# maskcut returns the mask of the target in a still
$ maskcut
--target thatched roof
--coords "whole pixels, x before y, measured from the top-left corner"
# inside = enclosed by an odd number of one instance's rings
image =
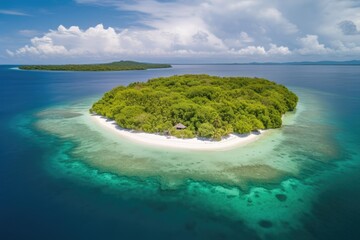
[[[179,123],[174,126],[176,129],[184,129],[187,127],[181,123]]]

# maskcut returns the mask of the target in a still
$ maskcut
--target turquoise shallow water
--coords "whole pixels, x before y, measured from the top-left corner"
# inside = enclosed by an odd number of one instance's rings
[[[14,183],[20,190],[1,190],[0,201],[22,211],[5,211],[6,218],[25,219],[31,213],[48,211],[33,218],[35,223],[26,228],[24,219],[9,225],[7,234],[11,234],[11,227],[22,227],[32,236],[43,236],[47,231],[36,226],[44,225],[54,232],[61,225],[62,233],[59,238],[78,234],[79,238],[95,238],[99,236],[116,239],[120,236],[127,238],[196,239],[336,239],[340,238],[357,239],[357,228],[359,209],[357,201],[360,197],[359,185],[358,124],[359,120],[358,99],[359,85],[356,80],[360,70],[355,67],[273,66],[177,66],[171,70],[97,74],[85,77],[79,73],[48,73],[44,76],[39,73],[35,76],[22,76],[35,84],[40,80],[40,86],[47,86],[43,91],[46,99],[33,98],[36,103],[10,118],[9,127],[18,137],[13,141],[9,140],[8,156],[19,155],[11,169],[19,169],[3,175],[3,185],[10,186],[11,176],[23,176],[24,182]],[[244,147],[220,152],[201,152],[148,147],[129,142],[104,131],[90,122],[87,110],[98,94],[118,84],[126,84],[137,79],[141,81],[153,76],[201,72],[219,75],[254,75],[271,79],[287,85],[300,96],[300,101],[297,111],[285,116],[283,129],[272,130],[258,141]],[[18,196],[28,196],[27,201],[18,200]],[[39,95],[28,89],[27,94]],[[84,77],[89,83],[84,87]],[[14,203],[9,205],[10,196]],[[19,102],[20,107],[27,101]],[[84,226],[97,226],[90,229]]]
[[[320,101],[321,93],[302,89],[295,89],[301,100],[296,112],[287,114],[284,118],[284,125],[282,129],[270,130],[259,140],[251,144],[230,150],[209,152],[156,148],[130,142],[99,127],[91,121],[88,110],[92,100],[86,100],[85,102],[45,109],[35,114],[39,120],[35,122],[36,129],[61,138],[65,142],[57,154],[49,157],[48,169],[55,176],[62,174],[69,178],[84,178],[96,185],[105,185],[108,192],[121,192],[124,198],[149,200],[162,203],[179,202],[194,210],[225,218],[229,221],[239,221],[249,228],[256,231],[261,238],[269,234],[277,236],[302,227],[300,221],[303,215],[310,212],[312,202],[316,199],[322,179],[316,179],[333,165],[335,160],[341,158],[341,150],[335,138],[335,129],[329,126],[327,119],[331,119],[331,113],[326,112],[327,104]],[[95,169],[99,172],[91,171]],[[170,197],[167,192],[171,192]]]

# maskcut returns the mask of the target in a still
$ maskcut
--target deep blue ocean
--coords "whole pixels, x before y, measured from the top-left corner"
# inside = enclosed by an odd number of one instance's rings
[[[319,66],[211,65],[174,65],[172,69],[114,72],[66,72],[24,71],[12,69],[17,66],[1,65],[0,70],[0,227],[0,239],[191,239],[360,239],[360,70],[360,66]],[[145,81],[150,78],[188,73],[201,73],[224,76],[250,76],[263,77],[285,85],[291,89],[305,89],[318,95],[318,100],[327,105],[326,123],[336,134],[335,138],[340,148],[341,155],[325,166],[330,172],[343,167],[339,174],[332,175],[318,190],[318,196],[309,208],[309,212],[300,216],[301,227],[289,229],[285,235],[260,235],[240,221],[233,221],[220,215],[182,204],[176,191],[166,193],[167,197],[175,200],[164,202],[138,197],[124,197],[124,193],[103,191],[106,186],[99,184],[93,185],[89,175],[89,184],[77,182],[75,178],[68,178],[63,175],[50,174],[46,166],[49,159],[59,147],[63,147],[64,141],[58,138],[42,132],[35,128],[37,113],[43,109],[66,104],[74,104],[87,98],[98,97],[115,86],[128,84],[135,81]]]

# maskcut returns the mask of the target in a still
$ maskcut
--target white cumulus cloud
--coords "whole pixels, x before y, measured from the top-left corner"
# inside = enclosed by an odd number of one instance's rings
[[[245,56],[255,56],[253,55],[262,56],[266,56],[283,55],[287,55],[291,54],[291,51],[286,47],[282,46],[278,47],[278,46],[274,44],[270,44],[270,46],[267,50],[265,47],[261,46],[249,46],[245,48],[238,50],[238,54]]]
[[[31,39],[31,44],[20,48],[15,51],[8,51],[8,54],[12,56],[35,55],[44,57],[59,56],[91,56],[107,56],[120,57],[143,56],[189,56],[200,55],[198,56],[232,54],[236,53],[240,56],[245,55],[266,55],[270,54],[281,55],[288,54],[289,50],[285,47],[277,47],[273,43],[268,51],[262,46],[250,46],[236,50],[228,46],[220,39],[206,29],[195,26],[186,27],[181,25],[174,29],[148,29],[138,30],[126,29],[118,31],[111,27],[106,28],[101,23],[99,25],[83,30],[76,26],[72,26],[68,28],[61,25],[55,30],[51,30],[41,37],[35,37]],[[252,42],[251,38],[245,33],[241,33],[239,39],[245,43]]]
[[[29,44],[7,52],[9,56],[18,57],[24,56],[51,57],[61,56],[65,57],[102,59],[109,58],[161,58],[174,59],[178,57],[191,59],[202,58],[204,62],[210,56],[216,59],[227,59],[231,58],[237,60],[260,59],[293,60],[316,57],[352,57],[359,53],[360,45],[360,5],[353,0],[321,0],[317,1],[305,0],[300,1],[258,0],[174,0],[170,1],[150,0],[128,0],[124,1],[114,0],[76,0],[77,4],[100,5],[104,7],[111,7],[130,14],[140,13],[137,19],[129,23],[127,29],[119,29],[115,26],[105,27],[101,24],[83,30],[76,26],[65,27],[61,25],[58,28],[32,38]]]
[[[302,46],[302,48],[298,49],[298,52],[301,54],[323,54],[328,53],[331,51],[328,47],[327,49],[324,44],[319,43],[318,36],[316,35],[308,35],[305,37],[299,39],[301,40],[299,40]]]
[[[266,53],[266,51],[264,47],[260,46],[249,46],[245,48],[239,50],[238,53],[241,55],[249,56],[250,55],[265,55]]]

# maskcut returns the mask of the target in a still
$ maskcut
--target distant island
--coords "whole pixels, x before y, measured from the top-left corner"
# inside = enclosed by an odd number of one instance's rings
[[[172,66],[168,64],[163,64],[147,63],[131,61],[119,61],[117,62],[106,63],[100,64],[77,64],[55,65],[25,65],[19,66],[19,69],[26,70],[35,70],[56,71],[115,71],[138,70],[143,70],[161,68],[171,68]]]
[[[90,113],[100,115],[115,121],[121,128],[151,133],[174,136],[180,138],[192,138],[196,137],[220,140],[225,136],[234,133],[244,134],[256,130],[282,127],[282,115],[288,111],[293,111],[297,105],[298,97],[284,86],[265,79],[244,77],[223,77],[204,75],[177,75],[169,77],[162,77],[143,82],[136,82],[126,86],[119,86],[104,94],[104,96],[91,107]]]
[[[259,62],[239,63],[219,63],[207,64],[210,65],[330,65],[355,66],[359,66],[360,64],[360,60],[351,60],[349,61],[311,61],[291,62]]]

